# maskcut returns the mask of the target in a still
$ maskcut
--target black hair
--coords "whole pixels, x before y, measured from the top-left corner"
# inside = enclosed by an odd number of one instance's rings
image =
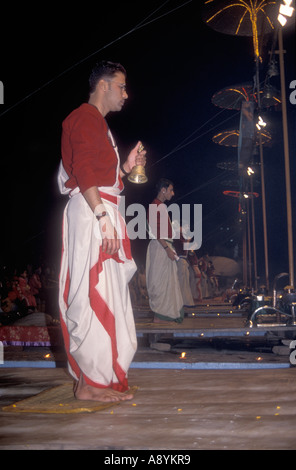
[[[164,178],[161,178],[156,185],[156,187],[157,195],[161,190],[163,188],[167,189],[170,185],[174,185],[172,181],[168,179]]]
[[[124,67],[120,63],[116,63],[108,61],[101,61],[95,65],[91,72],[89,79],[89,93],[93,93],[99,80],[103,78],[113,78],[116,73],[120,72],[127,76],[126,71]]]

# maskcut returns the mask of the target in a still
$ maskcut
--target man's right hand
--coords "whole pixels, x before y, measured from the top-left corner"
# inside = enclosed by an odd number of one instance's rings
[[[169,258],[170,259],[173,261],[177,260],[176,259],[176,253],[169,247],[166,249],[167,255]]]
[[[117,234],[116,230],[111,221],[108,215],[101,217],[99,221],[102,238],[102,251],[110,255],[116,254],[120,247],[120,241]]]

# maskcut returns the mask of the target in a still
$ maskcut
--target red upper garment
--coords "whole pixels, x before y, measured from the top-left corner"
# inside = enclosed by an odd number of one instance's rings
[[[148,220],[151,232],[158,239],[163,239],[172,238],[172,229],[171,220],[170,220],[166,205],[157,198],[155,198],[149,206],[156,205],[157,207],[157,213],[152,212],[148,211],[148,215]],[[152,215],[156,214],[156,218]],[[153,217],[151,217],[149,215]]]
[[[117,156],[112,144],[108,136],[108,127],[104,118],[96,107],[87,103],[85,103],[73,111],[63,122],[62,145],[62,157],[64,169],[69,177],[66,183],[66,187],[73,189],[78,186],[83,194],[89,188],[93,186],[112,186],[116,183]]]

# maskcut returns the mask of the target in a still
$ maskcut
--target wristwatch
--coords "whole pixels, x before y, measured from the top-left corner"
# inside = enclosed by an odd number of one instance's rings
[[[107,216],[108,215],[106,211],[105,211],[100,214],[96,215],[96,217],[98,221],[103,217]]]
[[[121,170],[124,174],[124,175],[128,176],[130,173],[126,171],[123,167],[123,164],[120,168]]]

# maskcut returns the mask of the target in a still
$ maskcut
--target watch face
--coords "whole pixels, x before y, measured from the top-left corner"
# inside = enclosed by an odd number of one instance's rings
[[[99,220],[101,220],[99,219],[107,215],[107,212],[103,211],[105,212],[101,212],[103,213],[97,215],[96,218]]]

